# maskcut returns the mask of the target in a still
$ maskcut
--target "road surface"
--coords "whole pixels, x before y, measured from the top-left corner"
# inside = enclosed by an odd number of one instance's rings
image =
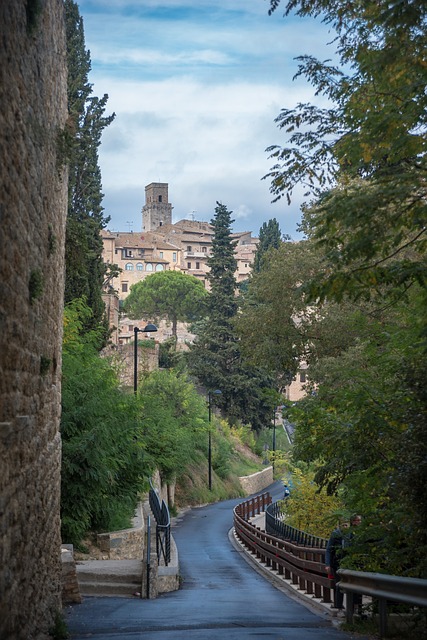
[[[228,534],[233,522],[233,507],[243,499],[237,499],[191,509],[177,523],[172,530],[178,548],[182,586],[180,590],[149,600],[118,598],[85,597],[82,604],[69,606],[64,610],[72,640],[183,640],[350,640],[353,636],[334,627],[328,618],[322,617],[276,588],[264,577],[256,572],[229,541]],[[269,489],[274,501],[282,497],[283,483],[276,482]],[[368,640],[359,635],[357,640]]]

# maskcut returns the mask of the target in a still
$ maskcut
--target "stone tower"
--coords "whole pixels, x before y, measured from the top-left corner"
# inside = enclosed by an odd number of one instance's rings
[[[160,227],[166,224],[171,224],[172,220],[172,206],[168,201],[168,183],[151,183],[145,187],[145,204],[142,209],[142,213],[143,231],[147,232],[156,230]]]

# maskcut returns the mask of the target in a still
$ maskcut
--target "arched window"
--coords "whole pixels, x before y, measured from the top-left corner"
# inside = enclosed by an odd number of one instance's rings
[[[150,271],[149,272],[153,271],[153,265],[151,263],[147,263],[146,266],[146,271]]]
[[[143,271],[143,264],[141,263],[137,263],[136,268],[139,271]]]
[[[163,271],[163,265],[161,264],[157,264],[155,270],[157,271],[155,272]]]
[[[134,267],[132,263],[127,263],[125,267],[125,270],[130,271],[131,271],[135,268]]]

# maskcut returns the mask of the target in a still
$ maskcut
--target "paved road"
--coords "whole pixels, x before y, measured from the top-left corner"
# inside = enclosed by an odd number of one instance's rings
[[[67,624],[73,640],[91,639],[96,640],[250,640],[349,640],[354,636],[342,632],[332,626],[328,618],[323,618],[272,586],[268,580],[254,571],[229,541],[228,533],[232,525],[232,509],[242,500],[233,500],[190,510],[172,529],[179,551],[180,571],[184,584],[179,591],[163,595],[154,600],[85,597],[84,603],[66,608]],[[276,483],[269,488],[274,501],[281,496],[282,484]],[[360,635],[357,640],[365,640]]]

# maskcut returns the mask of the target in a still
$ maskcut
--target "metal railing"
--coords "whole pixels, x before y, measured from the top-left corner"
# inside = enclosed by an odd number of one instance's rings
[[[387,602],[397,602],[412,605],[418,607],[427,607],[427,580],[375,573],[343,569],[338,571],[340,581],[337,586],[347,595],[347,603],[346,612],[347,622],[352,623],[354,607],[353,602],[355,593],[369,596],[378,601],[380,636],[383,637],[387,634],[388,618]]]
[[[161,503],[157,492],[150,481],[149,502],[150,507],[156,522],[156,548],[158,563],[162,555],[164,559],[165,565],[168,566],[171,558],[171,532],[170,517],[168,507],[163,499]]]
[[[284,514],[280,502],[276,502],[269,505],[266,510],[265,517],[266,531],[275,536],[294,542],[299,545],[300,545],[325,549],[328,541],[324,538],[310,534],[292,527],[283,521]]]

